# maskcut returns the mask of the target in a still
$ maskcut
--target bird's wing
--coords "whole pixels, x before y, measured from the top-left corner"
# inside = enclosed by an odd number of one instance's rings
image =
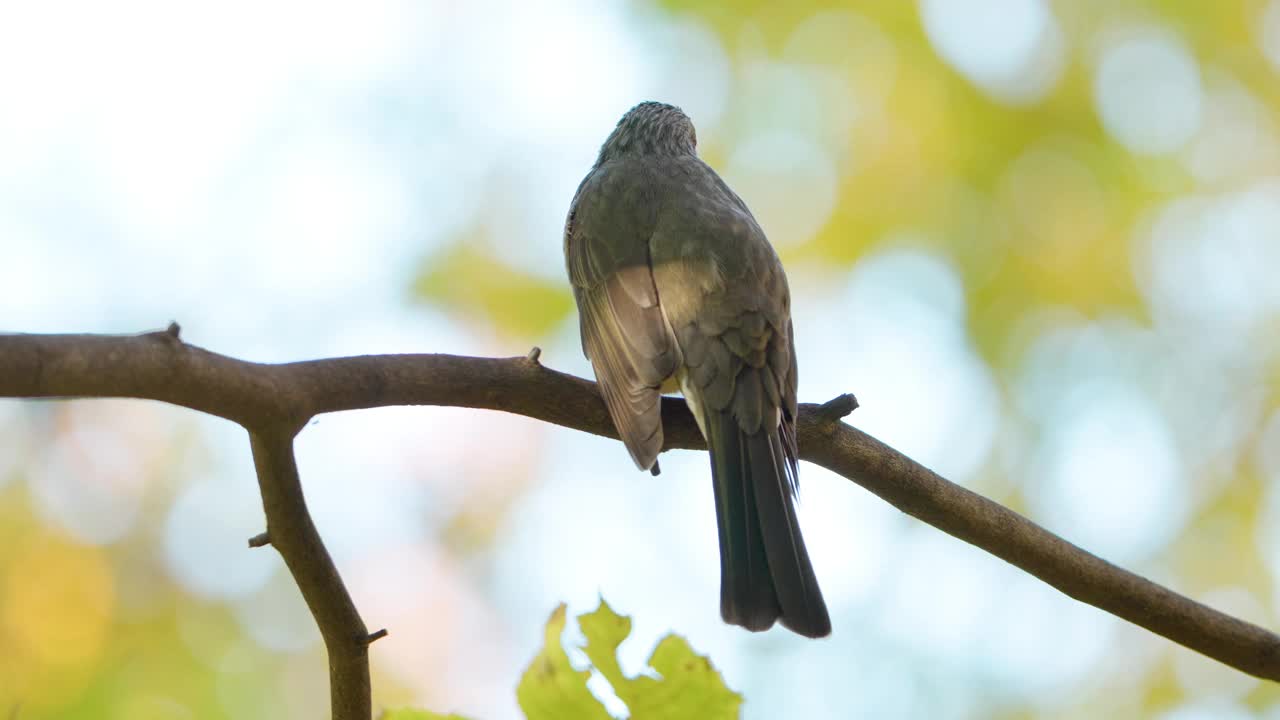
[[[611,417],[632,458],[642,470],[652,467],[663,444],[659,387],[674,374],[680,363],[679,349],[663,315],[651,270],[649,245],[656,214],[641,171],[607,163],[595,169],[582,183],[572,203],[565,230],[565,255],[579,313],[583,350],[591,361]]]

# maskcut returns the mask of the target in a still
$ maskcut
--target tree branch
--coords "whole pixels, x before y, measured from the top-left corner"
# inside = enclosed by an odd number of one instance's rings
[[[295,460],[292,441],[308,417],[297,402],[298,392],[291,381],[276,379],[267,366],[235,361],[182,343],[179,326],[173,322],[166,330],[134,336],[54,335],[0,335],[0,397],[51,397],[69,395],[89,397],[133,397],[162,400],[233,420],[248,430],[268,530],[247,540],[250,548],[272,545],[281,555],[318,626],[325,643],[330,671],[331,714],[334,720],[369,720],[372,711],[368,646],[374,639],[369,634],[308,512]],[[88,379],[89,387],[77,386]]]
[[[130,397],[160,400],[227,418],[251,428],[274,424],[296,428],[316,413],[394,405],[442,405],[501,410],[616,439],[617,435],[593,383],[540,366],[537,354],[507,359],[471,358],[446,355],[361,356],[271,365],[241,361],[177,342],[165,332],[133,336],[67,335],[0,335],[0,397]],[[798,426],[800,456],[852,480],[908,514],[987,551],[1032,574],[1069,595],[1252,675],[1280,682],[1280,636],[1203,605],[1094,556],[1002,506],[950,482],[870,436],[839,421],[854,405],[851,397],[843,396],[823,405],[802,404]],[[664,397],[662,411],[667,448],[706,448],[683,401]]]
[[[321,632],[327,651],[330,674],[331,709],[334,720],[365,720],[371,716],[371,689],[368,656],[368,632],[307,510],[293,451],[294,430],[249,430],[250,440],[267,522],[267,536],[283,558]]]

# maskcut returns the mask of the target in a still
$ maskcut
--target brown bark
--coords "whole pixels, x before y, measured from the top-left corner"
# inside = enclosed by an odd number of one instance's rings
[[[603,436],[618,437],[594,383],[541,366],[536,350],[525,357],[491,359],[436,354],[361,356],[278,364],[258,364],[223,356],[180,341],[176,325],[166,331],[128,336],[78,335],[0,335],[0,397],[41,398],[129,397],[158,400],[227,418],[249,430],[269,525],[266,539],[281,552],[320,627],[329,654],[334,718],[369,718],[368,644],[370,638],[306,511],[292,451],[292,437],[314,414],[391,405],[442,405],[500,410]],[[1267,630],[1215,610],[1088,553],[1009,509],[950,482],[879,441],[839,420],[857,405],[850,395],[820,405],[802,404],[798,426],[800,456],[850,479],[904,512],[1027,571],[1071,597],[1102,609],[1251,675],[1280,682],[1280,637]],[[706,447],[682,399],[662,399],[666,448]]]

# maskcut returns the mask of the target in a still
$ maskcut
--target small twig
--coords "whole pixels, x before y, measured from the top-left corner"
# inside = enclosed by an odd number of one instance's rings
[[[172,322],[163,330],[152,331],[141,334],[142,336],[156,339],[168,344],[172,344],[176,345],[181,343],[180,335],[181,329],[177,322]]]
[[[389,633],[386,628],[383,628],[370,634],[364,638],[365,645],[371,644],[382,638],[387,636]]]
[[[847,393],[838,396],[816,407],[814,411],[818,416],[832,422],[837,421],[849,415],[860,406],[854,394]]]
[[[267,532],[262,532],[248,539],[248,546],[251,548],[259,548],[268,545],[271,541],[270,534]]]
[[[535,365],[540,365],[541,348],[537,346],[533,346],[526,356],[526,360]]]

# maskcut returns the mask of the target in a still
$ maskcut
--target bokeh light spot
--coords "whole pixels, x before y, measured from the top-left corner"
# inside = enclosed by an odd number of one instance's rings
[[[16,652],[32,661],[52,666],[66,666],[92,662],[102,650],[110,630],[112,612],[115,604],[114,581],[105,557],[95,548],[73,544],[62,538],[45,536],[34,538],[19,550],[4,573],[3,604],[3,619],[8,635],[15,643],[4,652]]]
[[[1094,97],[1102,122],[1110,135],[1132,152],[1144,155],[1160,155],[1178,150],[1190,140],[1200,126],[1203,101],[1199,67],[1191,52],[1181,40],[1167,31],[1151,28],[1131,33],[1106,47],[1097,68],[1094,86]]]
[[[241,597],[262,587],[279,563],[271,552],[252,551],[245,546],[247,539],[262,531],[264,523],[260,500],[248,478],[223,477],[199,480],[186,487],[171,507],[165,523],[164,555],[169,572],[181,585],[200,596],[212,598]]]
[[[1246,707],[1238,703],[1226,700],[1214,698],[1191,700],[1173,709],[1156,716],[1156,720],[1254,720],[1257,716]]]
[[[1051,9],[1044,0],[970,0],[966,3],[947,0],[921,0],[921,13],[925,29],[931,42],[943,58],[971,81],[997,99],[1012,104],[1027,104],[1041,99],[1052,89],[1061,73],[1065,59],[1065,41]]]
[[[236,616],[241,625],[260,646],[277,652],[290,653],[303,651],[317,644],[321,638],[315,622],[291,576],[284,568],[280,567],[271,577],[267,583],[253,594],[237,600],[235,607]]]
[[[1260,680],[1180,645],[1173,645],[1175,676],[1189,697],[1204,699],[1241,700],[1260,684]],[[1272,624],[1261,602],[1252,592],[1241,587],[1222,587],[1204,594],[1196,599],[1206,605],[1240,619],[1265,627]]]
[[[1265,481],[1280,489],[1280,409],[1274,411],[1263,427],[1256,447],[1257,463],[1263,474]]]
[[[1137,235],[1134,255],[1135,275],[1147,296],[1157,321],[1166,326],[1193,328],[1201,338],[1212,338],[1200,344],[1204,353],[1242,352],[1270,336],[1270,328],[1280,314],[1280,284],[1273,280],[1280,261],[1280,180],[1266,180],[1217,196],[1194,196],[1175,199],[1159,210],[1146,231]]]
[[[1052,418],[1044,425],[1044,437],[1033,466],[1033,477],[1041,478],[1041,489],[1030,497],[1036,518],[1071,540],[1113,561],[1132,564],[1143,560],[1166,543],[1184,523],[1188,509],[1186,481],[1169,429],[1148,398],[1123,381],[1101,379],[1083,379],[1073,384],[1062,405],[1048,410]],[[1071,376],[1059,378],[1060,382],[1071,383]]]
[[[645,33],[649,43],[660,52],[654,54],[655,62],[649,65],[653,75],[647,83],[648,97],[680,106],[693,120],[702,138],[707,128],[715,127],[723,114],[729,95],[732,68],[719,38],[711,28],[692,18],[684,18],[671,22],[665,22]]]
[[[1000,181],[999,198],[1005,215],[1013,219],[1020,237],[1031,241],[1014,243],[1013,249],[1039,265],[1068,277],[1108,228],[1108,218],[1103,193],[1093,172],[1080,161],[1069,144],[1044,142],[1028,149],[1012,163]]]
[[[4,488],[10,480],[16,477],[25,465],[27,452],[35,443],[31,435],[25,409],[20,402],[9,400],[0,400],[0,489]]]
[[[1219,71],[1207,75],[1203,125],[1195,138],[1185,149],[1181,159],[1200,184],[1210,185],[1270,174],[1280,161],[1280,145],[1269,107],[1242,82]]]
[[[1271,575],[1273,591],[1272,612],[1280,616],[1280,410],[1276,410],[1264,424],[1257,441],[1256,460],[1265,482],[1265,505],[1256,527],[1256,543],[1262,557],[1266,559]]]
[[[966,482],[988,455],[999,420],[997,400],[990,372],[967,338],[964,287],[950,261],[911,246],[925,244],[923,239],[901,235],[888,243],[901,246],[866,257],[851,272],[842,298],[828,302],[828,314],[799,316],[796,321],[798,355],[803,358],[802,395],[825,397],[853,390],[860,400],[856,424],[954,481]]]
[[[1259,24],[1260,32],[1259,39],[1263,53],[1275,67],[1280,72],[1280,0],[1271,0],[1264,10]]]
[[[825,225],[835,206],[838,180],[836,170],[822,149],[803,136],[784,132],[770,132],[749,139],[736,149],[724,173],[726,181],[744,198],[772,242],[778,246],[798,244],[810,239]]]
[[[1002,691],[1027,702],[1042,703],[1085,682],[1108,654],[1108,642],[1117,621],[1114,617],[1081,603],[1074,602],[1040,580],[1019,570],[1002,568],[1002,579],[995,581],[1000,590],[988,612],[1002,620],[991,632],[991,637],[982,643],[985,669],[998,681]],[[1043,653],[1046,646],[1056,648],[1054,653]]]
[[[97,544],[113,542],[124,536],[135,524],[147,474],[140,454],[142,443],[129,442],[122,429],[128,425],[101,426],[89,421],[82,424],[71,417],[71,428],[59,435],[51,451],[38,459],[29,476],[28,483],[37,508],[46,521],[83,542]],[[118,403],[116,409],[123,414],[128,411]]]

